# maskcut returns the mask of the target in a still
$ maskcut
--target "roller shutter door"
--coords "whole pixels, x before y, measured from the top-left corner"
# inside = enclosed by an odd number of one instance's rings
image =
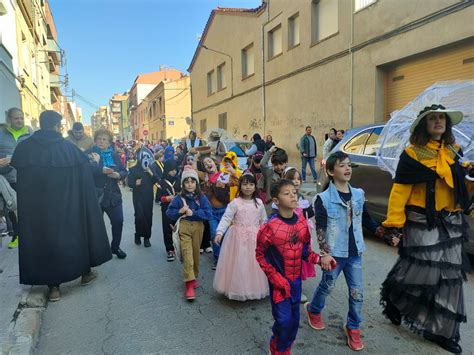
[[[392,67],[388,68],[386,78],[385,117],[387,120],[392,112],[402,108],[428,87],[438,81],[474,79],[474,41],[470,40],[469,42],[430,52],[429,54],[421,55],[415,58],[400,62]]]

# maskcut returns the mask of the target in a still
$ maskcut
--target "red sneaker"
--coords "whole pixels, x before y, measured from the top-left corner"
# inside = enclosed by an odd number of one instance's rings
[[[191,301],[195,299],[194,282],[194,280],[190,280],[192,281],[186,281],[185,286],[186,287],[185,296],[188,301]]]
[[[270,343],[270,354],[273,355],[291,355],[291,347],[282,352],[278,351],[276,344],[276,340],[274,339],[272,339]]]
[[[308,323],[310,327],[316,330],[321,330],[325,329],[325,325],[323,321],[321,313],[318,314],[310,312],[307,307],[311,304],[308,302],[304,304],[304,308],[308,318]]]
[[[347,325],[344,325],[344,329],[345,333],[346,333],[348,346],[353,350],[355,351],[359,351],[363,349],[365,347],[364,346],[360,337],[360,329],[351,329],[347,328]]]

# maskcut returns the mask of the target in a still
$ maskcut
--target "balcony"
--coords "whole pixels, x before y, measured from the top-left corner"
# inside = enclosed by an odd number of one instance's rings
[[[60,51],[61,51],[57,43],[54,39],[48,39],[47,42],[47,49],[49,53],[49,54],[53,59],[53,60],[56,65],[60,64],[61,60]]]
[[[61,82],[59,76],[56,74],[50,73],[50,85],[53,89],[55,87],[59,88],[61,86]]]

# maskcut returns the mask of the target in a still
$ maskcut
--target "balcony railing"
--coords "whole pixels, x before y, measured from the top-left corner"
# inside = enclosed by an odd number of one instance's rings
[[[48,39],[47,42],[47,49],[53,59],[55,63],[56,64],[60,64],[61,59],[60,54],[60,49],[57,43],[54,39]]]

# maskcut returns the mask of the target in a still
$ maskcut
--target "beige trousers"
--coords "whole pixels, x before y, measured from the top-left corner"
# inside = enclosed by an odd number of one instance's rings
[[[185,282],[195,280],[198,276],[199,272],[200,250],[200,246],[203,238],[204,226],[203,222],[199,221],[190,221],[182,219],[179,226],[179,234],[181,246],[181,251],[183,259],[183,268],[184,280]]]

